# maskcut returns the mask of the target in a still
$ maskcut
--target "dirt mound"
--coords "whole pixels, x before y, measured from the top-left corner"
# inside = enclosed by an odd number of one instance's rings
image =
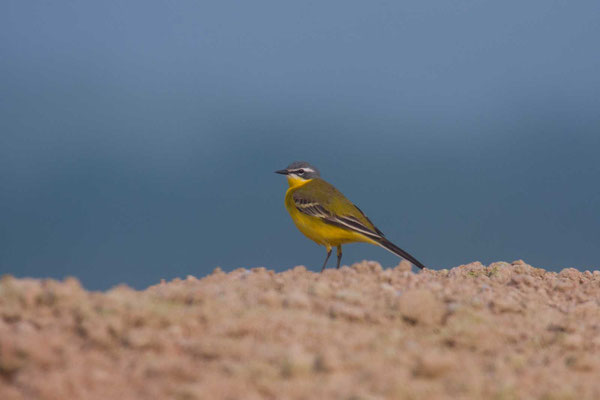
[[[219,270],[200,280],[191,276],[138,291],[122,286],[103,293],[85,291],[74,278],[63,281],[3,278],[0,283],[0,399],[26,399],[362,399],[517,399],[521,398],[560,399],[600,398],[600,271],[582,272],[569,268],[555,274],[520,262],[485,265],[474,263],[447,270],[413,273],[406,262],[385,271],[377,262],[366,262],[318,274],[299,267],[279,274],[260,268],[225,273]]]

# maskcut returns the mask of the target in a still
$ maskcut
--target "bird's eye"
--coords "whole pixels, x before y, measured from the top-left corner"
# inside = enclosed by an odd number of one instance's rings
[[[300,169],[296,171],[298,175],[299,174],[303,174],[304,172],[304,170],[302,169]]]

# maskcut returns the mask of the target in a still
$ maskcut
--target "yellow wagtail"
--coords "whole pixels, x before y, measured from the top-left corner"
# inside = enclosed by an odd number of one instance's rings
[[[325,269],[333,247],[337,246],[337,269],[340,265],[343,244],[355,242],[365,242],[380,246],[393,253],[406,259],[421,269],[426,267],[412,256],[389,241],[379,229],[374,226],[364,213],[332,185],[320,178],[318,169],[306,162],[294,162],[285,169],[274,172],[286,175],[289,186],[285,198],[285,205],[298,229],[306,236],[318,244],[326,247],[327,255],[321,271]]]

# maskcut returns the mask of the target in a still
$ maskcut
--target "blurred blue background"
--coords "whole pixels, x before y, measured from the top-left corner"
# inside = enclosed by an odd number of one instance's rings
[[[326,252],[297,232],[283,206],[286,179],[272,172],[296,160],[306,160],[320,167],[323,176],[359,205],[389,238],[429,266],[442,269],[477,260],[485,262],[520,259],[547,269],[599,267],[600,231],[600,50],[599,1],[364,1],[298,2],[266,1],[108,1],[96,2],[3,0],[0,5],[0,273],[36,277],[78,276],[87,288],[105,289],[122,281],[139,289],[165,278],[206,275],[218,265],[225,269],[260,266],[280,271],[301,263],[318,270]],[[400,260],[374,245],[358,244],[344,247],[344,264],[371,258],[391,267]]]

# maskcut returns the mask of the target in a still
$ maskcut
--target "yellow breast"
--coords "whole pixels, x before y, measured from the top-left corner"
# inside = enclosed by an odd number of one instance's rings
[[[328,248],[351,242],[373,242],[364,236],[352,231],[345,229],[323,222],[320,218],[307,215],[297,210],[293,198],[293,193],[311,180],[287,179],[290,186],[286,193],[285,200],[285,206],[298,229],[306,236],[318,244],[326,246]]]

